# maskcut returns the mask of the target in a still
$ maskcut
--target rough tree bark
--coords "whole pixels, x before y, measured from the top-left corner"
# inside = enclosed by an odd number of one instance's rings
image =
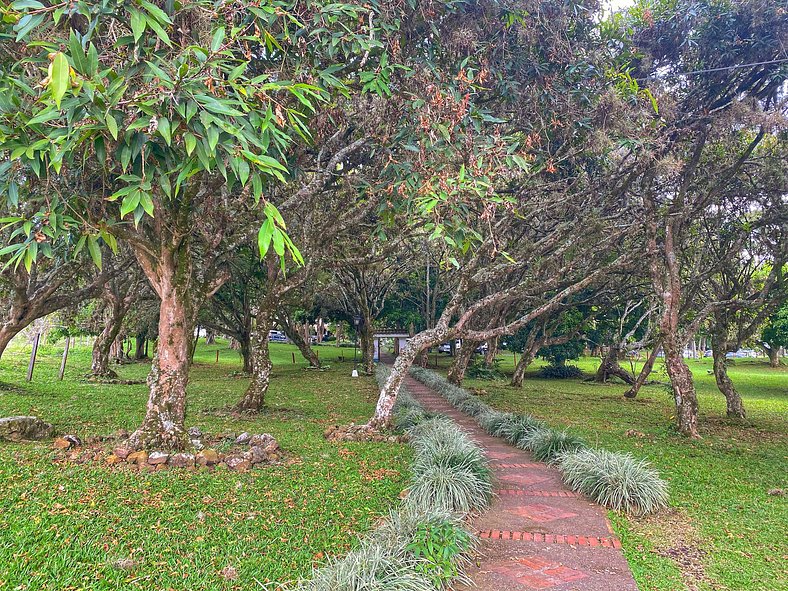
[[[186,391],[189,375],[191,346],[196,320],[196,292],[190,284],[191,272],[188,262],[190,258],[187,245],[179,248],[163,249],[157,265],[152,266],[148,259],[141,258],[141,264],[161,299],[157,346],[147,382],[150,389],[145,418],[140,427],[130,436],[129,445],[136,448],[183,449],[188,441],[185,429]]]
[[[486,367],[489,368],[493,366],[496,357],[498,352],[499,341],[499,337],[495,336],[487,340],[487,344],[488,348],[485,354],[484,362]]]
[[[118,377],[117,373],[109,367],[111,348],[122,328],[123,316],[113,305],[112,310],[104,328],[95,339],[92,351],[92,358],[90,374],[95,377],[114,378]]]
[[[417,356],[425,349],[445,341],[446,330],[437,328],[421,332],[409,340],[395,361],[392,370],[381,391],[374,414],[367,424],[370,429],[385,429],[391,426],[392,412],[400,386]]]
[[[124,320],[133,303],[138,298],[139,286],[135,274],[124,277],[114,278],[105,284],[102,298],[106,305],[106,309],[109,313],[105,326],[95,340],[92,353],[91,374],[96,377],[117,378],[117,373],[109,367],[110,357],[113,345],[116,344],[117,357],[122,357],[122,343],[115,344],[120,334]]]
[[[467,368],[477,347],[479,346],[480,342],[463,339],[462,346],[447,374],[448,381],[460,387],[464,379]]]
[[[280,323],[283,327],[286,335],[298,348],[305,360],[309,362],[310,366],[316,368],[320,368],[320,361],[315,352],[304,338],[300,332],[291,322],[289,318],[283,317],[279,317]]]
[[[618,346],[610,345],[607,352],[604,356],[598,369],[595,377],[595,381],[601,383],[606,383],[610,377],[618,377],[629,385],[635,384],[635,377],[628,371],[619,365],[619,359],[622,350]]]
[[[252,378],[250,384],[241,400],[236,406],[237,410],[245,412],[258,412],[263,406],[265,402],[265,397],[270,384],[272,365],[269,348],[269,331],[273,328],[275,312],[279,302],[275,291],[271,289],[261,303],[256,316],[256,324],[251,337],[251,370]]]
[[[780,359],[780,348],[776,346],[772,346],[767,343],[761,343],[760,346],[768,356],[769,360],[770,367],[775,368],[779,366],[781,362]],[[0,349],[0,357],[2,354],[2,349]]]
[[[649,376],[653,369],[660,347],[659,343],[655,343],[643,367],[636,377],[629,390],[624,393],[624,397],[630,399],[634,399],[637,395]]]
[[[742,419],[746,418],[746,412],[741,397],[727,373],[727,362],[726,355],[730,348],[724,338],[719,335],[712,335],[713,370],[717,387],[726,399],[728,417]]]
[[[683,359],[683,342],[672,338],[666,338],[662,341],[665,352],[665,363],[667,372],[671,382],[676,410],[676,423],[679,430],[682,434],[695,438],[699,437],[698,430],[698,403],[691,370]]]

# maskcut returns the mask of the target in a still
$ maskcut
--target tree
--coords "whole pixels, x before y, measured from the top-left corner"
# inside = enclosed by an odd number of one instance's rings
[[[610,21],[620,31],[618,57],[635,89],[641,81],[659,106],[659,120],[644,115],[643,122],[654,130],[648,142],[641,143],[642,160],[637,181],[632,184],[631,198],[642,205],[638,214],[645,230],[645,254],[653,289],[659,300],[659,339],[665,352],[665,365],[672,384],[678,430],[687,436],[698,437],[698,404],[691,371],[683,359],[684,346],[717,304],[711,303],[696,311],[692,309],[704,277],[715,270],[718,260],[702,269],[692,263],[692,243],[706,214],[731,205],[722,189],[744,171],[750,173],[763,164],[750,158],[768,135],[774,117],[785,110],[780,91],[787,77],[780,61],[788,32],[786,13],[772,3],[759,0],[723,3],[689,0],[675,3],[643,3]]]
[[[394,152],[383,179],[393,178],[387,193],[393,211],[406,210],[413,224],[429,231],[432,239],[448,247],[442,268],[452,270],[451,293],[435,325],[414,335],[400,354],[381,392],[370,429],[387,425],[399,386],[413,360],[426,348],[457,338],[480,341],[515,332],[533,320],[557,310],[566,299],[599,281],[629,258],[619,250],[627,241],[630,225],[621,214],[630,162],[619,156],[620,143],[630,131],[620,119],[609,116],[616,90],[601,73],[607,70],[595,45],[595,18],[592,11],[575,11],[566,5],[524,2],[502,9],[498,2],[479,2],[453,5],[450,13],[426,22],[409,21],[403,47],[415,76],[404,82],[412,96],[409,118],[414,123],[401,130],[402,148]],[[503,312],[499,326],[473,330],[474,321],[492,311]]]
[[[0,306],[0,358],[13,337],[18,334],[36,320],[67,307],[78,305],[101,293],[102,285],[111,280],[117,269],[91,269],[84,260],[65,260],[58,255],[30,266],[29,271],[24,265],[6,264],[0,273],[0,292],[2,299]]]
[[[123,270],[118,269],[115,275],[104,284],[99,298],[101,303],[98,314],[104,320],[102,329],[94,340],[90,373],[93,377],[114,379],[118,377],[116,372],[109,367],[111,347],[116,341],[121,332],[125,318],[134,303],[141,299],[141,295],[144,290],[142,283],[144,279],[138,269],[126,266]]]
[[[341,79],[366,65],[360,53],[378,48],[365,19],[372,9],[351,4],[282,2],[276,8],[252,3],[195,1],[163,4],[98,0],[73,4],[17,3],[6,9],[0,34],[4,41],[0,137],[5,155],[14,165],[4,170],[3,181],[21,203],[46,201],[55,181],[68,175],[73,190],[56,197],[66,201],[92,250],[102,232],[127,242],[161,302],[157,349],[149,379],[150,391],[145,420],[129,441],[135,447],[183,448],[187,440],[184,425],[192,337],[199,308],[227,279],[226,259],[262,220],[259,245],[263,254],[272,245],[278,256],[300,257],[273,202],[264,193],[286,178],[285,151],[293,142],[309,140],[308,122],[315,104],[329,97],[328,89],[346,86]],[[27,257],[36,235],[26,229],[32,216],[24,212],[16,256]],[[50,206],[45,202],[34,216],[44,217]],[[65,231],[68,224],[56,218],[55,229]]]
[[[769,357],[771,367],[777,367],[780,363],[779,353],[781,348],[788,347],[788,305],[784,305],[772,315],[767,321],[766,325],[762,328],[759,341]]]

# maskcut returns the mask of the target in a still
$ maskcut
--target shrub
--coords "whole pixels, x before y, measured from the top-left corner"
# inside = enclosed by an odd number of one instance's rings
[[[544,428],[544,424],[540,421],[529,415],[511,415],[511,417],[497,429],[497,436],[503,437],[513,445],[523,448],[521,442],[534,432]]]
[[[425,411],[421,407],[413,406],[406,406],[406,407],[396,410],[394,417],[394,424],[398,429],[406,431],[423,422],[435,416]]]
[[[563,454],[558,461],[565,482],[575,490],[611,509],[641,515],[655,512],[667,506],[669,497],[667,483],[660,478],[658,473],[644,460],[639,460],[628,454],[611,452],[603,450],[583,449]]]
[[[580,438],[565,431],[559,431],[551,429],[538,429],[527,441],[527,447],[537,461],[544,462],[551,464],[555,463],[560,455],[567,452],[572,452],[587,447],[584,441]]]
[[[500,437],[503,429],[517,416],[516,414],[496,411],[492,411],[488,414],[482,415],[479,420],[480,426],[489,434],[493,436]]]
[[[486,364],[483,356],[477,356],[467,369],[466,373],[468,377],[483,380],[492,380],[504,378],[504,376],[500,368],[500,361],[496,359],[493,361],[492,365],[488,366]]]
[[[460,470],[467,469],[473,472],[479,479],[489,481],[492,477],[485,457],[481,449],[473,444],[461,447],[451,447],[443,445],[438,445],[432,448],[428,447],[422,448],[421,452],[413,466],[414,478],[418,478],[420,474],[424,472],[433,466],[443,466]]]
[[[455,581],[467,584],[471,582],[461,575],[460,568],[468,561],[463,557],[472,547],[472,535],[456,521],[447,519],[433,519],[419,525],[407,549],[417,558],[423,559],[417,566],[417,570],[428,578],[437,589],[447,588],[450,582]]]
[[[344,557],[313,572],[312,578],[296,587],[300,591],[434,591],[434,586],[430,579],[421,571],[423,561],[411,553],[403,551],[392,553],[389,549],[375,543],[367,542]]]
[[[455,405],[457,409],[471,416],[475,417],[488,410],[488,406],[473,396],[461,401]]]
[[[414,477],[406,500],[408,504],[414,507],[430,508],[464,514],[480,510],[486,506],[492,496],[492,484],[488,477],[483,479],[472,465],[457,467],[445,465],[429,464],[418,470]]]
[[[559,379],[582,378],[584,375],[581,369],[575,366],[571,365],[557,366],[559,365],[547,365],[539,370],[538,374],[540,377],[554,379]]]

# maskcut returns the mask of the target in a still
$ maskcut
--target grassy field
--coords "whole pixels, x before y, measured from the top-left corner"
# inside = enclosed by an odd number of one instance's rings
[[[536,377],[537,363],[527,377],[522,390],[510,387],[507,381],[466,380],[464,386],[478,389],[487,403],[499,409],[530,413],[555,426],[566,426],[592,444],[649,459],[670,483],[672,508],[669,513],[642,520],[611,514],[611,519],[624,544],[625,551],[641,591],[673,591],[683,588],[709,590],[775,590],[788,588],[785,571],[788,533],[788,504],[785,496],[775,495],[773,490],[788,488],[788,367],[773,369],[761,360],[736,360],[729,373],[742,394],[749,418],[742,424],[725,419],[725,400],[715,387],[709,360],[689,361],[695,375],[701,412],[701,441],[688,441],[677,434],[672,426],[673,406],[667,386],[646,386],[634,402],[623,399],[624,385],[601,385],[575,380],[547,380]],[[513,371],[513,354],[504,352],[499,358],[506,373]],[[587,372],[595,371],[599,360],[586,358],[578,363]],[[655,379],[667,382],[663,368],[658,366]],[[441,354],[440,365],[445,370],[450,360]]]
[[[18,590],[139,589],[262,589],[267,582],[293,580],[330,555],[343,554],[354,544],[357,534],[366,530],[396,502],[406,480],[410,454],[406,445],[370,444],[329,445],[321,435],[328,424],[364,420],[372,413],[377,393],[372,378],[350,379],[351,363],[334,363],[328,372],[307,371],[294,346],[272,345],[275,370],[265,412],[254,418],[238,419],[221,412],[240,398],[248,380],[236,373],[241,368],[238,355],[221,344],[199,347],[189,389],[188,426],[199,426],[205,433],[271,432],[293,459],[293,465],[256,469],[248,473],[169,471],[148,474],[94,464],[58,466],[52,462],[57,455],[47,443],[0,444],[0,589]],[[63,383],[56,380],[61,345],[42,347],[32,384],[24,381],[29,349],[9,350],[0,362],[0,415],[33,414],[55,424],[60,431],[84,437],[134,428],[143,417],[146,386],[91,385],[82,379],[89,367],[89,349],[74,349]],[[138,363],[118,368],[124,379],[144,379],[148,366]],[[332,361],[341,350],[321,346],[320,359]],[[219,365],[214,363],[217,348],[222,356]]]

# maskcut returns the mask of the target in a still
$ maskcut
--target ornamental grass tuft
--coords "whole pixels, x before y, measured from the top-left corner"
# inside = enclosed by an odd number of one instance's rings
[[[559,431],[551,429],[538,429],[532,436],[528,438],[527,445],[533,456],[538,461],[553,464],[557,462],[558,457],[563,453],[576,451],[587,447],[586,443],[579,437],[565,431]]]
[[[637,459],[628,453],[618,453],[595,449],[582,449],[564,454],[558,458],[558,464],[563,476],[564,482],[574,490],[611,509],[637,515],[653,513],[667,507],[669,498],[667,483],[661,479],[657,471],[653,469],[647,461]]]

